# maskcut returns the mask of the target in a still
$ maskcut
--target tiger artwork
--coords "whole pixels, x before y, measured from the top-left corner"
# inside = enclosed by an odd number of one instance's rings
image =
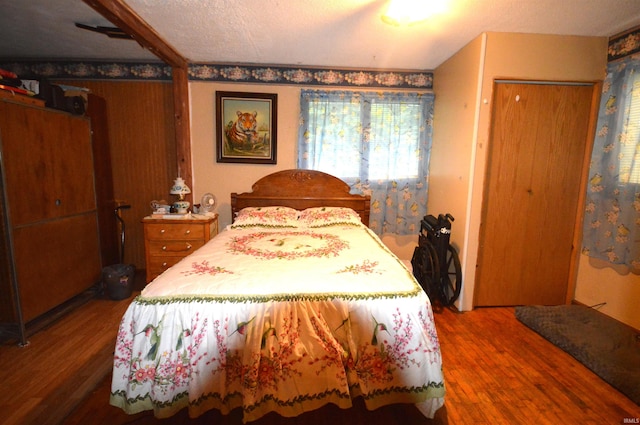
[[[256,131],[257,125],[257,112],[245,112],[237,111],[236,113],[238,118],[234,121],[230,121],[225,128],[225,134],[230,147],[234,149],[249,150],[257,148],[261,143],[258,132]]]

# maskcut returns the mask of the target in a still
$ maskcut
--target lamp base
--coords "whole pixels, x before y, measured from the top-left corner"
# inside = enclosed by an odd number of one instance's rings
[[[180,214],[186,214],[190,205],[190,202],[186,201],[178,201],[173,204],[173,206],[177,211]]]

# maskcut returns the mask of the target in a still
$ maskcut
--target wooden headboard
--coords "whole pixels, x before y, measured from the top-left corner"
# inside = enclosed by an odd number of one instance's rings
[[[343,181],[331,175],[320,171],[299,169],[291,169],[274,173],[261,178],[252,185],[252,191],[244,193],[231,193],[232,221],[242,208],[264,206],[285,206],[301,210],[312,207],[326,206],[347,207],[356,211],[360,216],[364,225],[369,226],[370,196],[364,195],[350,194],[350,187]]]

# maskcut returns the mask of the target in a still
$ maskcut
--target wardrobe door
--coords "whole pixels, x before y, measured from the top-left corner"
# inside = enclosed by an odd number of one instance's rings
[[[97,221],[96,214],[87,213],[68,217],[37,225],[23,226],[14,231],[16,271],[19,283],[23,318],[27,322],[52,309],[86,290],[100,278],[101,266],[99,252],[99,241],[97,237]]]
[[[85,118],[54,110],[8,102],[0,102],[0,134],[2,142],[2,162],[5,180],[4,193],[9,215],[4,217],[8,232],[12,235],[12,256],[23,321],[30,321],[94,285],[100,279],[101,265],[94,180],[90,121]]]
[[[474,306],[496,306],[537,304],[550,305],[565,304],[567,294],[580,187],[588,137],[594,85],[513,83],[496,83],[494,91],[489,154],[485,186]]]
[[[90,122],[84,118],[53,110],[7,103],[2,103],[0,108],[4,160],[7,183],[6,192],[13,226],[18,226],[49,219],[53,219],[80,212],[95,210],[95,199]]]

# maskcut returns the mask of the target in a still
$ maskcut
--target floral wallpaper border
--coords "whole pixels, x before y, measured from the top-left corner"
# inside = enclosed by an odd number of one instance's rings
[[[194,81],[210,81],[313,86],[327,86],[388,88],[433,89],[433,72],[429,71],[367,70],[281,66],[218,64],[190,64],[189,69],[189,80]],[[161,62],[104,62],[82,61],[16,61],[12,62],[0,62],[0,67],[14,72],[22,79],[37,78],[63,79],[111,79],[134,80],[171,80],[171,67]]]
[[[336,86],[349,87],[433,89],[433,72],[414,70],[367,70],[314,67],[305,67],[207,63],[189,65],[189,78],[193,81],[211,81],[314,86]],[[0,67],[14,72],[21,78],[84,79],[160,80],[171,80],[171,67],[161,62],[116,62],[94,61],[34,61],[24,60],[18,61],[0,62]],[[609,40],[608,49],[608,60],[613,61],[631,54],[640,52],[640,26],[624,34]]]
[[[609,40],[608,49],[608,61],[610,62],[632,54],[640,52],[640,26],[618,37],[612,38]]]

